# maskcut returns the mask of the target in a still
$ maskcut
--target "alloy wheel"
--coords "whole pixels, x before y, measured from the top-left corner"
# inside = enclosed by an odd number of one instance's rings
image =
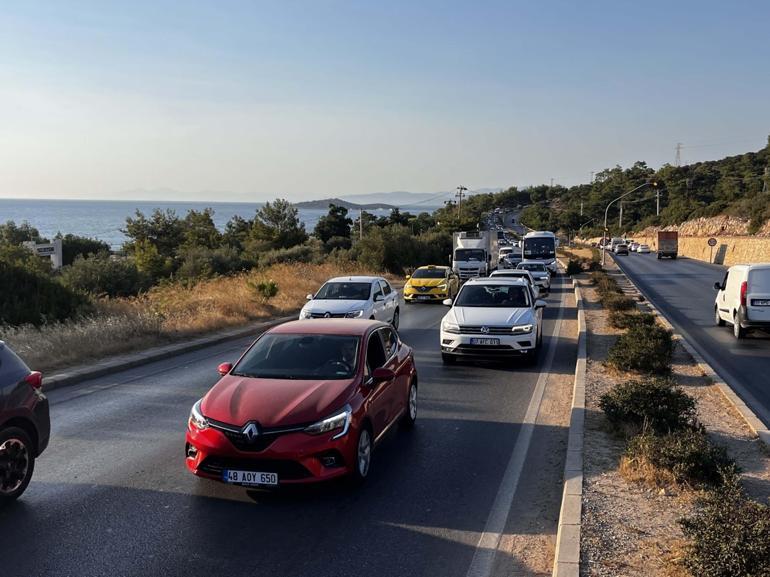
[[[22,440],[13,437],[4,441],[0,447],[0,494],[11,494],[18,490],[24,482],[28,474],[30,465],[30,458],[28,449]]]
[[[357,454],[357,464],[359,477],[364,478],[367,476],[370,467],[371,459],[371,453],[372,449],[371,444],[371,437],[368,429],[365,428],[361,430],[359,438]]]
[[[409,417],[411,421],[415,421],[417,414],[417,387],[413,385],[410,387],[408,405]]]

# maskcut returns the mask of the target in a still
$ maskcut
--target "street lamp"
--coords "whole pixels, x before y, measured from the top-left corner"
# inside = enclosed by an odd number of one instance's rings
[[[594,217],[579,226],[578,235],[582,234],[582,227],[596,220],[596,218]]]
[[[604,227],[602,247],[602,266],[604,266],[606,259],[606,242],[607,226],[608,210],[611,205],[625,197],[645,187],[652,185],[653,187],[657,187],[657,182],[653,181],[646,181],[646,182],[614,199],[608,204],[605,210],[604,221]]]

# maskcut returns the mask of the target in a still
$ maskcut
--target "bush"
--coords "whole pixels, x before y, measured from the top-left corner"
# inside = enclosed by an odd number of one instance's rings
[[[583,270],[580,261],[570,258],[567,265],[566,270],[566,274],[569,275],[579,274],[583,272]]]
[[[622,294],[622,292],[614,279],[610,277],[603,271],[594,271],[591,275],[591,279],[595,283],[597,291],[599,292],[600,297],[604,298],[609,295]]]
[[[206,278],[216,275],[223,275],[244,270],[250,267],[250,263],[243,258],[237,249],[229,246],[213,249],[202,247],[183,248],[180,252],[181,263],[176,273],[177,277],[183,280],[196,280],[202,278]]]
[[[75,291],[80,291],[99,296],[120,297],[132,296],[149,287],[150,283],[148,277],[140,272],[133,260],[124,258],[112,258],[108,253],[102,253],[87,259],[79,255],[72,264],[62,268],[61,275],[62,284]]]
[[[258,263],[260,267],[264,268],[281,263],[303,263],[320,262],[323,258],[323,249],[320,241],[316,241],[294,246],[289,248],[282,248],[266,251],[258,255]]]
[[[620,384],[601,396],[599,404],[606,417],[615,430],[626,433],[635,434],[645,431],[660,434],[686,429],[694,430],[700,428],[697,420],[695,400],[668,379],[653,378],[645,381],[633,381]]]
[[[635,305],[634,301],[625,296],[612,294],[604,298],[603,301],[606,307],[611,311],[627,311],[633,309]]]
[[[56,238],[60,238],[62,241],[63,265],[69,265],[73,264],[77,257],[81,256],[85,258],[102,253],[110,253],[110,245],[103,241],[87,237],[70,234],[62,236],[58,234]]]
[[[716,491],[708,494],[701,500],[698,511],[694,516],[680,521],[684,533],[691,541],[684,558],[684,565],[694,576],[707,577],[770,576],[770,507],[747,499],[736,479],[728,479],[724,486]]]
[[[632,438],[629,443],[626,452],[627,466],[638,468],[650,467],[668,472],[676,482],[701,487],[717,487],[737,476],[737,466],[727,455],[724,447],[712,445],[702,430],[685,429],[661,436],[645,433]]]
[[[277,283],[272,280],[266,280],[257,282],[252,281],[248,281],[248,285],[257,295],[261,302],[265,303],[278,294],[279,290]]]
[[[648,327],[656,325],[656,320],[655,315],[648,313],[637,313],[629,311],[615,310],[611,310],[609,314],[609,322],[614,328],[627,329],[639,325],[644,327]]]
[[[609,350],[608,359],[609,364],[620,370],[627,370],[658,374],[669,373],[673,349],[672,332],[658,325],[646,326],[640,324],[630,327],[628,331],[619,337]]]

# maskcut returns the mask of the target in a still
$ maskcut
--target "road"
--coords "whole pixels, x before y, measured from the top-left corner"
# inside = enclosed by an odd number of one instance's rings
[[[762,332],[751,332],[745,340],[738,341],[733,337],[731,327],[717,327],[714,322],[714,300],[717,292],[713,289],[714,283],[723,279],[726,267],[686,258],[657,260],[656,254],[620,256],[615,259],[630,278],[726,382],[730,384],[766,425],[770,424],[770,352],[770,335]]]
[[[539,368],[465,364],[443,367],[437,348],[439,321],[447,309],[439,305],[412,305],[403,308],[401,338],[415,348],[421,386],[418,424],[413,432],[399,431],[384,442],[375,453],[371,478],[357,491],[344,484],[274,493],[255,493],[189,475],[183,461],[184,433],[190,406],[217,380],[216,365],[236,358],[248,341],[222,344],[50,393],[53,434],[50,446],[38,462],[33,481],[22,499],[0,511],[0,576],[169,576],[194,574],[263,576],[418,575],[466,576],[484,530],[539,376]],[[515,524],[532,504],[550,495],[556,498],[543,520],[550,535],[555,535],[567,428],[535,426],[514,503],[504,517],[506,533],[517,533]],[[567,289],[564,279],[557,279],[545,313],[545,344],[557,347],[552,372],[573,373],[575,361],[574,338],[553,338],[560,302]],[[506,574],[518,567],[518,560],[498,553],[495,568],[503,567]],[[574,309],[562,310],[565,318],[574,318]]]

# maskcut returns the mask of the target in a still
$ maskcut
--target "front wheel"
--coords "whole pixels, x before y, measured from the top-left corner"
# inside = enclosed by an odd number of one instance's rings
[[[412,380],[408,390],[406,408],[404,416],[402,420],[402,424],[405,428],[410,429],[414,427],[417,416],[417,397],[418,389],[415,380]]]
[[[0,433],[0,504],[14,500],[24,492],[30,481],[34,470],[35,458],[35,453],[32,442],[28,434],[22,429],[15,427],[10,427]]]
[[[364,482],[368,476],[371,468],[371,463],[373,448],[373,441],[370,429],[366,425],[360,429],[357,445],[356,454],[356,460],[353,472],[353,481],[360,484]]]
[[[721,317],[719,313],[719,311],[717,307],[715,307],[715,324],[720,327],[725,326],[725,322]]]

